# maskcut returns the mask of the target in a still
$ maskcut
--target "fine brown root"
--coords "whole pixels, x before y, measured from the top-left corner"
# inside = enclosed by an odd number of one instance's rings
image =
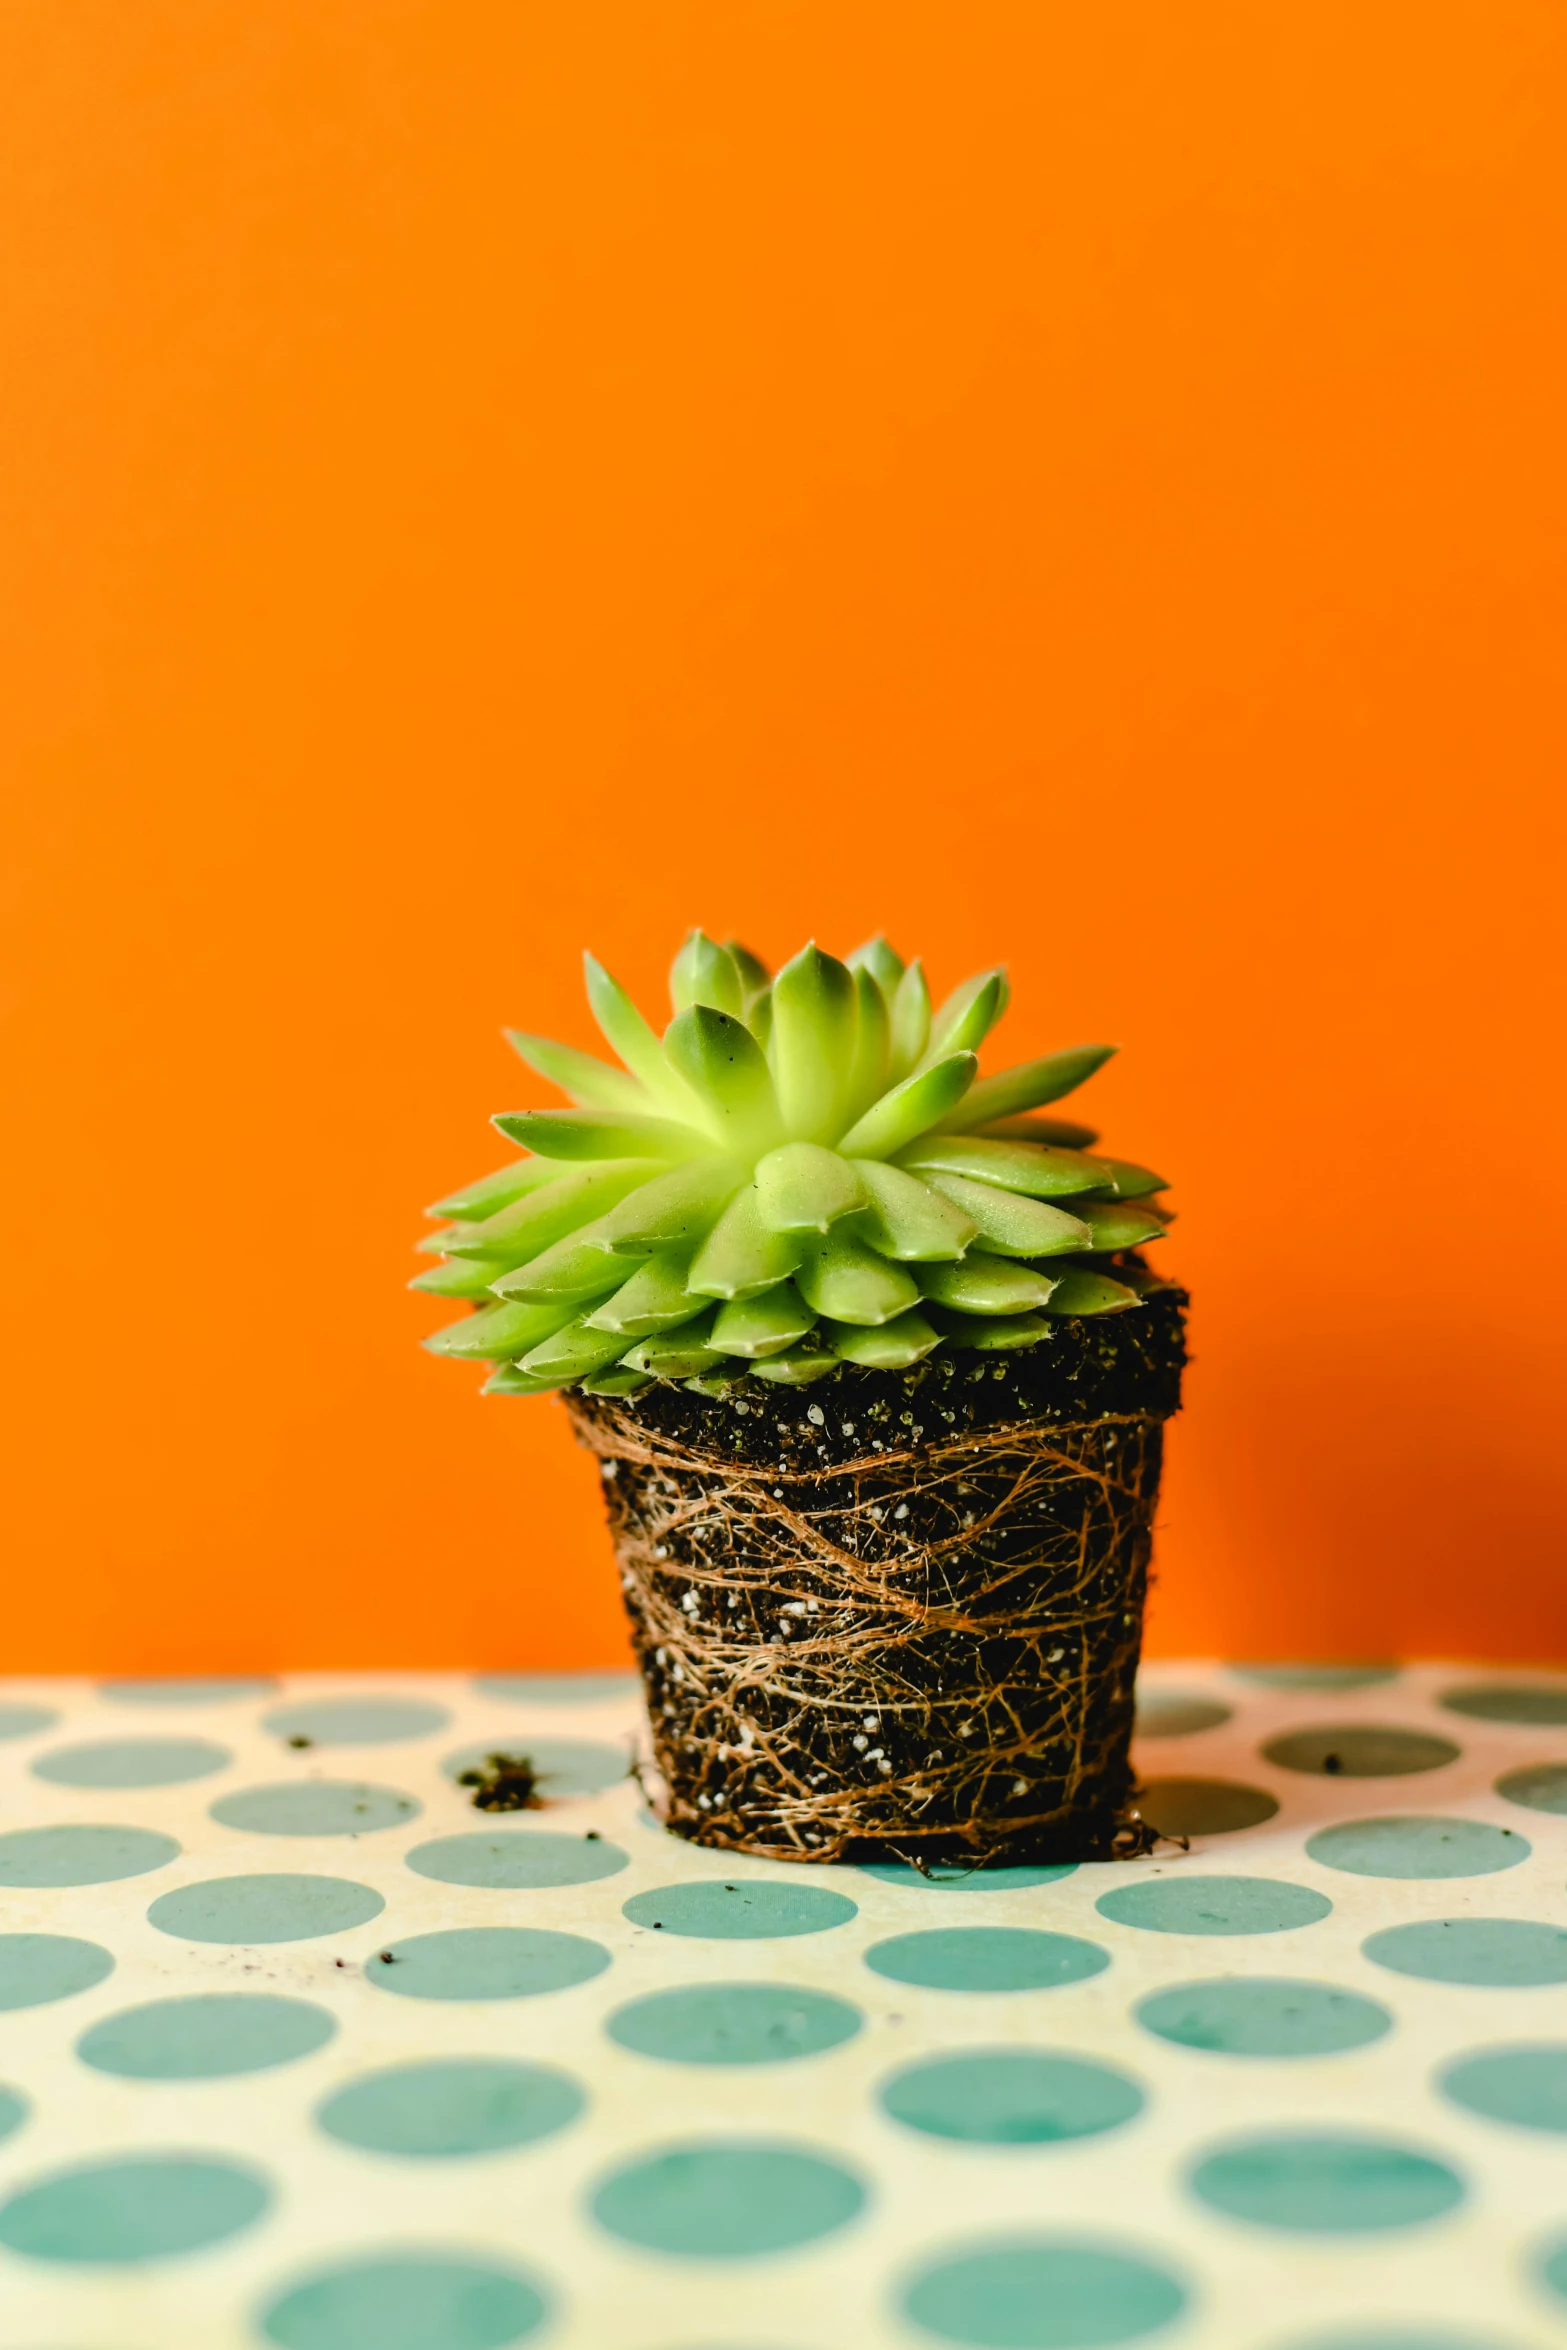
[[[906,1859],[913,1865],[1118,1857],[1148,1850],[1154,1834],[1132,1811],[1128,1751],[1164,1417],[1174,1400],[1077,1419],[1019,1417],[911,1442],[894,1433],[819,1466],[780,1445],[769,1461],[724,1450],[722,1422],[676,1434],[630,1403],[573,1394],[566,1400],[579,1438],[598,1457],[673,1830],[699,1843],[784,1860]]]

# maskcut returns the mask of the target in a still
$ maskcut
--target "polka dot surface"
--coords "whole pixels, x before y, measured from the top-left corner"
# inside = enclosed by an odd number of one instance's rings
[[[0,1684],[0,2325],[17,2350],[503,2350],[511,2342],[558,2350],[1098,2350],[1528,2350],[1567,2319],[1567,2143],[1567,1674],[1447,1667],[1211,1666],[1152,1665],[1138,1687],[1138,1808],[1164,1839],[1141,1859],[918,1865],[908,1849],[850,1867],[745,1859],[666,1835],[626,1765],[647,1743],[633,1684],[621,1674],[239,1676],[91,1687],[61,1680]],[[489,1812],[461,1773],[503,1752],[538,1772],[537,1806]]]

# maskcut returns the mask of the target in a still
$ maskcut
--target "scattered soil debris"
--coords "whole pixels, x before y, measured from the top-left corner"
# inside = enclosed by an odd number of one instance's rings
[[[474,1790],[471,1800],[475,1808],[488,1811],[507,1811],[542,1807],[538,1778],[530,1757],[496,1752],[485,1757],[483,1763],[460,1774],[457,1783]]]

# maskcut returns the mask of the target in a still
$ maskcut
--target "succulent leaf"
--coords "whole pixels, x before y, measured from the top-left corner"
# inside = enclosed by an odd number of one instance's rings
[[[814,1311],[834,1320],[869,1326],[884,1323],[918,1302],[919,1292],[915,1279],[900,1266],[879,1255],[851,1232],[840,1231],[810,1245],[796,1279],[801,1294]]]
[[[593,1056],[558,1042],[513,1029],[506,1029],[505,1038],[527,1065],[569,1094],[580,1105],[594,1110],[642,1115],[654,1107],[645,1089],[635,1080]]]
[[[447,1196],[429,1212],[449,1222],[417,1245],[445,1261],[416,1275],[414,1289],[472,1303],[472,1313],[425,1342],[435,1352],[499,1365],[484,1392],[532,1395],[575,1384],[594,1394],[631,1396],[659,1378],[714,1396],[743,1378],[802,1386],[851,1366],[910,1369],[936,1346],[982,1353],[1047,1341],[1059,1317],[1126,1310],[1166,1285],[1127,1254],[1164,1233],[1163,1177],[1130,1161],[1092,1153],[1094,1129],[1032,1112],[1085,1081],[1113,1049],[1088,1045],[979,1077],[976,1052],[1008,1001],[1000,966],[965,981],[932,1013],[924,972],[876,936],[842,962],[810,944],[771,981],[764,963],[736,940],[721,944],[697,930],[683,943],[670,975],[674,1014],[662,1039],[594,957],[584,961],[593,1015],[622,1067],[527,1032],[507,1032],[524,1061],[576,1099],[574,1108],[503,1113],[492,1122],[531,1154]]]
[[[1008,1315],[1032,1311],[1043,1306],[1058,1283],[1033,1267],[1005,1257],[976,1255],[959,1264],[931,1264],[922,1267],[918,1277],[923,1295],[937,1305],[980,1316]]]
[[[501,1131],[547,1158],[591,1161],[614,1157],[678,1161],[710,1148],[712,1139],[691,1125],[648,1116],[614,1115],[564,1110],[545,1110],[496,1115],[492,1121]]]
[[[981,1136],[927,1135],[898,1155],[898,1165],[918,1173],[943,1172],[967,1176],[1006,1190],[1037,1197],[1060,1196],[1091,1192],[1104,1184],[1101,1168],[1082,1153]]]
[[[703,1301],[691,1295],[687,1286],[688,1257],[684,1252],[646,1259],[586,1320],[588,1327],[634,1339],[652,1335],[692,1320],[705,1309]]]
[[[765,1054],[740,1019],[703,1003],[680,1012],[665,1033],[665,1054],[702,1105],[711,1134],[726,1148],[752,1157],[776,1141],[782,1130],[773,1083]]]
[[[870,1209],[859,1218],[856,1228],[879,1253],[902,1262],[958,1260],[977,1235],[977,1228],[962,1211],[901,1168],[873,1160],[861,1159],[852,1162],[871,1201]]]
[[[826,1233],[834,1221],[865,1206],[867,1196],[857,1173],[846,1159],[814,1142],[790,1142],[768,1152],[757,1164],[754,1178],[760,1223],[768,1230],[779,1233]]]
[[[976,1247],[1003,1255],[1024,1257],[1087,1249],[1091,1244],[1086,1223],[1046,1202],[998,1190],[989,1184],[935,1171],[929,1178],[932,1187],[959,1207],[976,1225],[980,1236]]]
[[[708,1157],[652,1177],[597,1220],[590,1235],[594,1246],[618,1254],[649,1254],[696,1243],[708,1230],[745,1176],[740,1163],[725,1157]]]
[[[973,1053],[958,1053],[904,1079],[859,1119],[837,1145],[845,1156],[885,1158],[901,1150],[945,1116],[971,1086],[976,1063]]]
[[[950,1131],[968,1131],[1049,1103],[1078,1088],[1116,1052],[1114,1046],[1086,1046],[1046,1056],[975,1082],[958,1112],[946,1121]]]
[[[756,1185],[752,1183],[737,1191],[695,1254],[687,1281],[694,1295],[735,1301],[760,1294],[795,1272],[803,1258],[803,1242],[796,1236],[770,1231],[761,1223]]]
[[[891,1321],[873,1329],[845,1324],[823,1324],[832,1351],[839,1359],[865,1367],[889,1370],[906,1369],[924,1358],[940,1344],[941,1335],[919,1311],[911,1308]]]
[[[548,1160],[529,1158],[511,1164],[460,1189],[425,1210],[429,1217],[482,1221],[541,1184],[553,1180],[560,1170]]]
[[[786,1281],[759,1296],[722,1305],[712,1325],[711,1345],[722,1354],[757,1359],[782,1352],[809,1333],[816,1319],[814,1311],[805,1305],[792,1281]]]

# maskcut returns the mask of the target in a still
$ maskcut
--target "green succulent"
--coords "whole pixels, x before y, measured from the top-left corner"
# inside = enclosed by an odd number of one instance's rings
[[[578,1105],[501,1114],[492,1123],[530,1154],[435,1203],[430,1215],[451,1221],[420,1245],[444,1260],[412,1286],[476,1308],[425,1342],[437,1353],[497,1364],[484,1392],[529,1395],[577,1385],[591,1394],[628,1395],[661,1378],[715,1393],[740,1376],[801,1385],[853,1366],[906,1369],[940,1346],[990,1352],[1037,1344],[1056,1318],[1127,1310],[1162,1285],[1130,1253],[1161,1237],[1169,1216],[1151,1200],[1165,1180],[1143,1167],[1092,1153],[1093,1130],[1027,1114],[1074,1091],[1115,1048],[1080,1046],[981,1077],[977,1051],[1007,1005],[1006,974],[997,967],[965,982],[934,1012],[920,962],[906,965],[879,936],[842,962],[809,944],[774,977],[740,944],[719,945],[696,931],[672,966],[673,1018],[660,1040],[624,991],[590,955],[585,961],[590,1008],[621,1066],[534,1035],[507,1032],[522,1059]]]

